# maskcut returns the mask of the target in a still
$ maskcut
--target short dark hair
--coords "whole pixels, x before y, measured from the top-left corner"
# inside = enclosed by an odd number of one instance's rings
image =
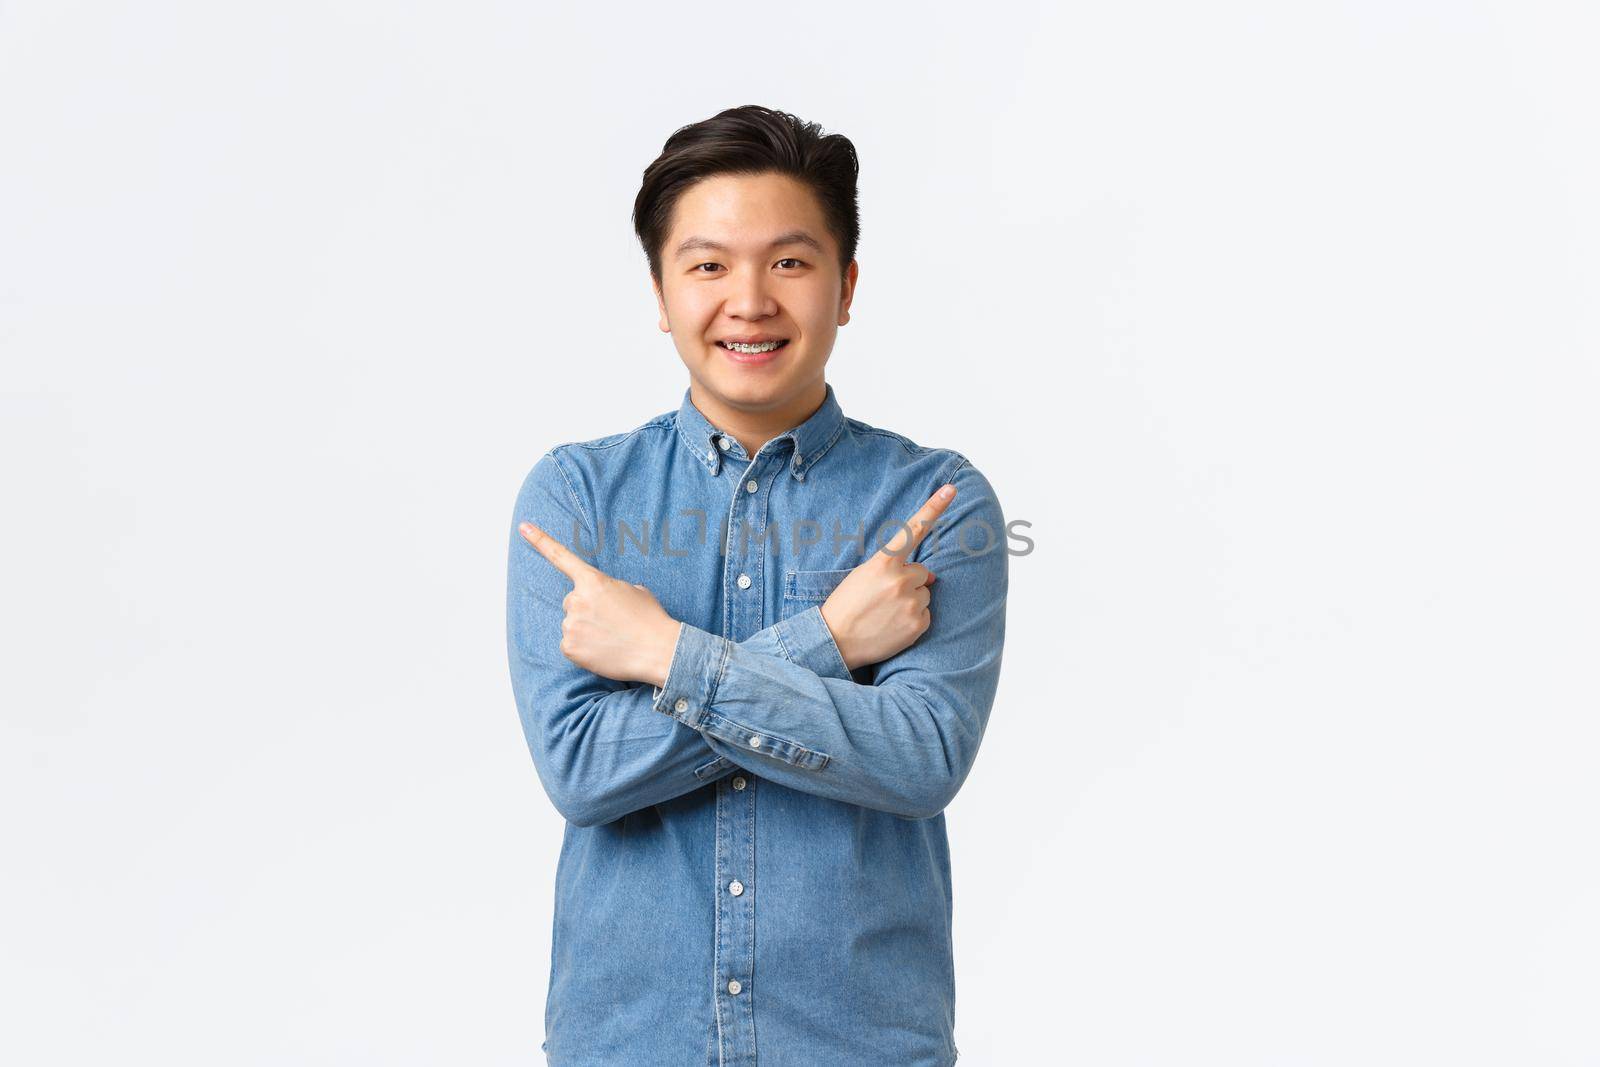
[[[792,114],[752,104],[723,110],[712,117],[677,129],[667,140],[660,155],[645,169],[633,212],[634,229],[647,256],[652,276],[660,285],[662,244],[668,239],[674,206],[685,190],[702,179],[721,173],[746,174],[781,173],[804,183],[816,194],[828,227],[839,248],[841,275],[855,256],[859,235],[857,184],[859,165],[854,143],[840,133],[824,134],[819,124],[804,122]]]

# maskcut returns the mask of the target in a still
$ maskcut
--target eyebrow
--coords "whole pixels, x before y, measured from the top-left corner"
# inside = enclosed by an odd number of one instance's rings
[[[795,230],[783,234],[774,239],[768,246],[768,250],[791,244],[801,244],[811,248],[820,254],[825,251],[821,243],[804,230]],[[702,249],[723,252],[728,252],[727,247],[708,238],[696,236],[692,236],[679,243],[673,255],[678,258],[688,252]]]

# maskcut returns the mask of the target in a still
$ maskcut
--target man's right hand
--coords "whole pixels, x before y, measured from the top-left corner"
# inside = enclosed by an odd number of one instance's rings
[[[844,578],[822,605],[821,612],[848,669],[885,660],[916,642],[931,624],[930,585],[936,578],[927,567],[907,560],[955,496],[955,485],[946,485],[936,492],[886,544]]]

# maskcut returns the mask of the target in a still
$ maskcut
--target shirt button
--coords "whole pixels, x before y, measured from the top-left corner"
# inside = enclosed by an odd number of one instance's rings
[[[750,747],[755,748],[759,748],[762,743],[762,737],[758,736],[752,736],[749,740]]]
[[[688,701],[684,698],[679,698],[674,705],[676,711],[683,712],[687,710],[688,706]]]
[[[728,437],[724,435],[721,435],[716,438],[716,442],[719,448],[725,450],[730,447],[730,441]]]
[[[758,491],[759,487],[759,483],[754,479],[747,481],[745,488],[747,492],[752,494]]]
[[[715,460],[717,454],[715,450],[709,450],[706,455],[707,460]]]
[[[728,992],[732,995],[738,995],[742,989],[741,983],[736,979],[730,979],[727,985]]]
[[[729,884],[729,891],[732,895],[737,896],[742,895],[744,888],[742,882],[735,880]]]
[[[747,589],[751,586],[752,581],[748,575],[741,573],[736,580],[738,586],[742,589]]]
[[[736,776],[731,780],[732,788],[737,791],[742,790],[746,787],[746,781],[744,777],[740,776]]]
[[[805,471],[796,471],[795,478],[800,481],[804,481],[805,477]]]

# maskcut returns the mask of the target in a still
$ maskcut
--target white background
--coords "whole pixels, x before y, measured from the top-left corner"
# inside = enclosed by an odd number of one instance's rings
[[[964,1065],[1600,1064],[1597,608],[1600,217],[1595,23],[1580,4],[1457,3],[683,6],[279,3],[7,3],[0,10],[0,497],[4,507],[0,861],[0,1059],[16,1064],[527,1064],[538,1062],[560,818],[541,791],[515,715],[504,649],[505,550],[520,479],[549,445],[627,429],[678,405],[687,377],[656,317],[628,216],[642,171],[673,129],[739,103],[779,106],[852,137],[862,157],[861,287],[828,369],[846,414],[970,456],[1038,546],[1013,562],[1004,675],[980,759],[947,815],[955,866],[959,1045]]]

